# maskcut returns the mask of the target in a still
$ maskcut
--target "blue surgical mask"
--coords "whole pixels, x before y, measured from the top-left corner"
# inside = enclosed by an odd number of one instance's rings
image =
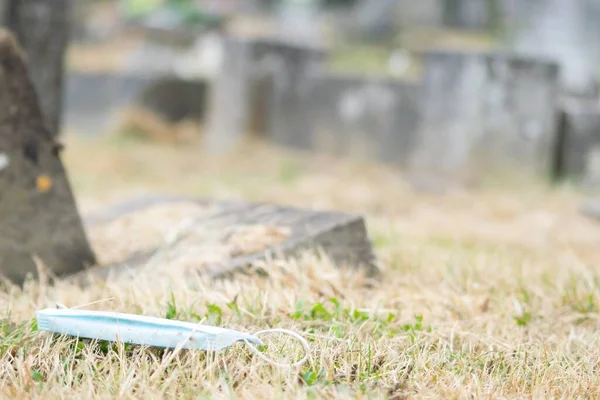
[[[249,345],[253,352],[265,361],[278,366],[295,366],[300,365],[308,359],[309,346],[305,339],[296,333],[281,329],[275,329],[258,332],[254,335],[223,328],[187,322],[138,315],[113,312],[81,310],[64,308],[60,309],[49,308],[37,312],[37,329],[75,337],[108,341],[116,341],[127,344],[132,344],[163,348],[195,350],[210,350],[217,351],[231,346],[237,342],[244,342]],[[257,335],[269,333],[282,333],[290,335],[299,340],[306,350],[306,355],[301,361],[291,364],[280,364],[268,359],[252,345],[264,345]]]

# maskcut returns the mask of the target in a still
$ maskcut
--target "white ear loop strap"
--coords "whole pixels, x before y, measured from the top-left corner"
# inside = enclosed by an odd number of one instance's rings
[[[264,334],[280,333],[288,335],[296,339],[301,344],[304,349],[305,354],[303,358],[297,362],[291,363],[280,363],[273,360],[267,357],[248,341],[244,340],[249,347],[252,352],[258,357],[264,361],[274,366],[282,368],[290,368],[297,367],[302,365],[308,360],[310,353],[310,346],[307,340],[303,337],[297,333],[289,330],[283,329],[271,329],[260,331],[255,333],[255,336],[266,335]]]

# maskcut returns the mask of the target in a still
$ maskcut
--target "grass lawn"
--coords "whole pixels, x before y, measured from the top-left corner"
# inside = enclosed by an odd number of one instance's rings
[[[145,193],[189,194],[228,199],[243,199],[364,213],[382,268],[382,277],[376,281],[309,256],[287,263],[275,262],[267,266],[270,277],[246,276],[220,282],[190,281],[177,272],[141,274],[134,285],[117,281],[85,289],[62,281],[53,287],[32,280],[22,289],[5,284],[0,291],[0,304],[4,314],[0,324],[0,398],[358,398],[587,398],[600,396],[600,333],[600,224],[577,213],[584,196],[570,188],[549,189],[541,186],[510,188],[493,187],[440,197],[414,193],[397,171],[360,162],[302,155],[254,144],[222,159],[205,155],[195,146],[166,146],[111,140],[68,139],[64,158],[82,213],[131,195]],[[59,302],[71,307],[108,298],[114,300],[89,307],[208,323],[250,332],[275,327],[297,330],[311,341],[311,359],[302,367],[288,370],[270,367],[240,344],[219,353],[188,352],[172,353],[126,346],[79,342],[35,331],[34,312]],[[301,356],[294,345],[274,336],[268,354],[279,359]]]

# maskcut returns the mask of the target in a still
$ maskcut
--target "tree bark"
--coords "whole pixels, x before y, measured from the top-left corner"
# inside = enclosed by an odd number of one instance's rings
[[[70,27],[72,0],[5,0],[5,25],[12,31],[23,48],[27,56],[30,76],[39,96],[40,103],[47,127],[52,135],[59,135],[60,131],[63,99],[63,85],[64,61],[70,34]]]
[[[0,266],[0,275],[20,284],[29,274],[35,275],[39,268],[34,259],[36,255],[53,275],[61,275],[77,272],[95,263],[95,257],[89,245],[71,190],[69,182],[59,156],[59,149],[45,124],[35,89],[30,79],[22,51],[12,34],[4,29],[0,29]]]

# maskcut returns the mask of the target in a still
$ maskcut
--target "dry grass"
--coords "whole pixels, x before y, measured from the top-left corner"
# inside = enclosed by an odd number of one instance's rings
[[[438,197],[414,194],[396,171],[357,162],[341,162],[322,157],[307,157],[254,145],[226,158],[207,157],[196,146],[171,146],[121,142],[101,143],[69,140],[65,157],[82,209],[87,211],[127,195],[154,192],[205,195],[222,198],[283,202],[296,205],[356,211],[365,214],[378,254],[383,263],[382,279],[369,283],[360,274],[334,268],[326,261],[307,257],[290,263],[270,263],[268,277],[248,276],[214,283],[186,280],[174,267],[139,275],[134,284],[115,281],[85,289],[62,282],[53,287],[31,281],[22,290],[6,285],[0,292],[0,302],[7,316],[0,335],[0,397],[158,398],[169,397],[194,398],[395,398],[594,398],[600,396],[598,323],[600,318],[600,226],[576,212],[584,196],[568,188],[551,190],[537,185],[515,189],[490,188]],[[185,352],[171,358],[168,353],[130,347],[84,344],[31,331],[30,324],[36,310],[59,302],[72,306],[111,297],[115,301],[90,307],[199,321],[249,331],[277,326],[297,330],[311,340],[311,360],[299,369],[279,370],[262,363],[240,344],[220,353]]]

